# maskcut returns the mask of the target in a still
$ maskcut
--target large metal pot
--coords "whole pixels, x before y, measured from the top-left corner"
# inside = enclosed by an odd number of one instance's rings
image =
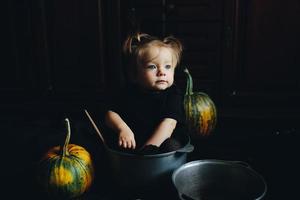
[[[164,183],[169,181],[171,185],[171,176],[173,171],[178,168],[182,165],[187,162],[187,153],[192,152],[194,148],[190,143],[190,138],[186,135],[185,142],[185,146],[175,151],[164,153],[152,155],[143,155],[131,154],[118,151],[112,149],[106,146],[106,149],[108,154],[108,158],[110,162],[113,181],[119,186],[123,188],[134,189],[136,190],[140,188],[143,189],[143,188],[152,187],[157,184],[161,186]]]
[[[171,181],[171,176],[173,171],[185,163],[187,159],[187,153],[192,152],[194,148],[194,146],[190,144],[190,138],[187,132],[184,128],[180,129],[174,136],[183,147],[175,151],[164,153],[152,155],[140,155],[127,153],[118,151],[110,148],[96,124],[86,109],[85,111],[87,116],[102,142],[106,151],[110,162],[113,182],[117,185],[124,189],[132,189],[137,190],[146,188],[151,186],[151,188],[155,185],[159,186],[165,182]]]
[[[186,163],[174,171],[172,175],[172,181],[178,192],[179,198],[183,200],[258,200],[263,199],[267,191],[267,186],[265,181],[262,176],[252,169],[247,163],[238,161],[208,160],[197,160]]]

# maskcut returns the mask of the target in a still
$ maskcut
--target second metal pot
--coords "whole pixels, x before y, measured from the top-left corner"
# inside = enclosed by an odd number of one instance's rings
[[[251,168],[247,163],[238,161],[208,160],[196,160],[185,164],[173,172],[172,177],[172,181],[178,192],[180,199],[185,200],[261,200],[265,195],[267,190],[267,186],[262,176],[261,176]]]

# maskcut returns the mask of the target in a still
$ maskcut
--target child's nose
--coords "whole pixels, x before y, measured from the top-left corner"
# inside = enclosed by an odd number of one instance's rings
[[[158,69],[158,76],[165,76],[166,74],[164,70],[162,69]]]

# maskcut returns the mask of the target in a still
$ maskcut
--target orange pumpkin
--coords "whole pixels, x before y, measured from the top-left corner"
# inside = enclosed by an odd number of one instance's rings
[[[193,92],[193,82],[192,77],[187,69],[183,70],[187,75],[187,81],[186,90],[184,98],[184,107],[186,118],[186,122],[189,129],[193,136],[207,136],[211,134],[216,127],[217,119],[217,112],[216,107],[214,103],[210,97],[206,94],[202,92]]]
[[[68,199],[80,196],[84,193],[91,187],[94,177],[94,169],[92,160],[90,155],[88,151],[84,148],[75,144],[69,144],[71,133],[69,120],[65,119],[67,127],[67,136],[65,142],[63,146],[56,146],[50,149],[42,158],[39,163],[38,170],[38,181],[41,186],[46,193],[50,196],[62,199]]]

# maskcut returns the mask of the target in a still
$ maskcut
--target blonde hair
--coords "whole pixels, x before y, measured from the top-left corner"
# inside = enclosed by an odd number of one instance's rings
[[[180,62],[181,56],[183,48],[182,43],[176,38],[172,36],[169,36],[162,39],[157,38],[152,36],[145,33],[137,33],[132,35],[128,36],[123,45],[123,50],[124,54],[127,58],[128,64],[128,68],[127,72],[129,76],[129,78],[133,78],[134,77],[136,72],[136,68],[139,62],[144,61],[148,58],[146,54],[151,47],[165,47],[172,50],[172,53],[175,59],[174,62],[176,67]]]

